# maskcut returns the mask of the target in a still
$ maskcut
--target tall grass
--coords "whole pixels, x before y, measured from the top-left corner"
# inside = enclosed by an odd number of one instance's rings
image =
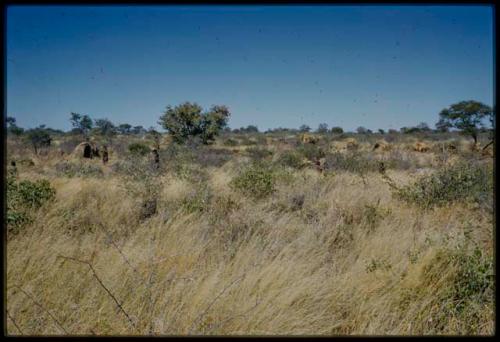
[[[366,182],[360,182],[356,163],[337,157],[333,173],[321,174],[309,167],[290,168],[286,177],[280,163],[249,164],[243,155],[220,163],[194,158],[173,155],[183,167],[171,165],[153,174],[126,163],[106,177],[64,177],[54,174],[48,179],[56,197],[34,215],[32,223],[6,243],[8,334],[51,335],[292,335],[419,335],[492,334],[494,330],[492,216],[461,201],[449,201],[448,205],[424,210],[393,195],[390,187],[369,167],[361,169]],[[410,184],[414,178],[407,170],[396,168],[387,171],[399,184]],[[143,220],[144,200],[155,198],[155,210]],[[207,165],[197,177],[200,161]]]

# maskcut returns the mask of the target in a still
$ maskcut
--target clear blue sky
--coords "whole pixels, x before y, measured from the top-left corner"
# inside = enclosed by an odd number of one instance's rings
[[[440,110],[457,101],[473,99],[492,105],[494,76],[492,7],[484,6],[253,6],[10,6],[7,10],[7,115],[16,117],[18,125],[27,128],[43,124],[68,131],[70,111],[87,114],[94,118],[108,118],[116,124],[125,123],[154,127],[166,105],[193,100],[205,108],[215,104],[226,104],[233,114],[228,125],[233,128],[254,124],[262,130],[279,126],[293,128],[305,123],[315,129],[322,122],[349,130],[362,126],[375,130],[415,125],[424,121],[433,127]]]

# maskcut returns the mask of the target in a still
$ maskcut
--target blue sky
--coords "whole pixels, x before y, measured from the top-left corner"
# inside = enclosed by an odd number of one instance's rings
[[[483,6],[252,6],[10,6],[7,10],[7,115],[16,117],[18,125],[27,128],[43,124],[68,131],[70,111],[87,114],[94,118],[107,118],[117,124],[126,122],[134,125],[155,126],[166,105],[175,105],[185,101],[197,102],[205,108],[215,104],[226,104],[233,113],[228,126],[233,128],[255,124],[262,130],[275,127],[298,127],[303,123],[315,128],[322,122],[349,130],[362,126],[375,130],[415,125],[423,121],[434,127],[441,109],[459,101],[473,99],[492,105],[494,80],[492,7]]]

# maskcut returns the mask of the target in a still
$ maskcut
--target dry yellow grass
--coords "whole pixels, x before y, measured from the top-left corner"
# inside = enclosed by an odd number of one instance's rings
[[[235,174],[235,164],[231,161],[221,167],[210,169],[208,183],[215,197],[207,211],[193,213],[172,206],[196,189],[197,185],[172,175],[163,176],[160,183],[158,213],[145,221],[139,221],[140,199],[126,190],[118,177],[86,178],[52,178],[51,183],[57,190],[56,201],[38,213],[34,224],[7,242],[7,310],[23,334],[172,335],[198,334],[235,335],[378,335],[465,334],[470,323],[458,317],[440,317],[439,313],[457,270],[456,265],[441,256],[464,241],[466,225],[473,225],[472,239],[479,242],[486,253],[492,254],[492,222],[465,205],[457,204],[424,212],[392,198],[389,188],[376,173],[367,175],[367,185],[355,174],[339,173],[324,176],[310,169],[295,171],[293,183],[279,183],[275,194],[265,200],[255,201],[234,191],[228,184]],[[493,334],[494,308],[482,307],[475,332],[481,334]],[[408,182],[414,177],[406,171],[389,171],[390,176],[400,184]],[[237,205],[214,222],[214,211],[226,209],[224,199],[232,199]],[[298,195],[305,196],[301,210],[289,210],[292,199]],[[7,320],[8,334],[19,334],[12,320]],[[95,273],[85,264],[59,257],[70,257],[91,263]],[[42,307],[33,305],[33,301],[16,286],[30,294]],[[34,178],[36,173],[22,172],[21,177]],[[122,307],[122,312],[104,287],[116,298]],[[58,325],[48,312],[54,316],[63,328]]]

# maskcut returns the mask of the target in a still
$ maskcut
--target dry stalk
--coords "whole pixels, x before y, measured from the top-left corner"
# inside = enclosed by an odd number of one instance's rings
[[[47,313],[54,321],[61,330],[65,332],[63,333],[69,334],[59,321],[52,315],[52,313],[42,305],[35,300],[27,291],[23,290],[20,286],[16,285],[12,285],[12,287],[14,287],[18,289],[29,298],[33,301],[33,303],[39,307]]]
[[[120,303],[107,287],[104,285],[102,281],[98,276],[95,270],[92,265],[89,262],[70,257],[59,255],[57,255],[57,258],[61,258],[72,261],[88,265],[94,276],[99,283],[113,300],[116,304],[120,310],[126,317],[135,330],[137,330],[137,328],[135,324],[123,307]]]

